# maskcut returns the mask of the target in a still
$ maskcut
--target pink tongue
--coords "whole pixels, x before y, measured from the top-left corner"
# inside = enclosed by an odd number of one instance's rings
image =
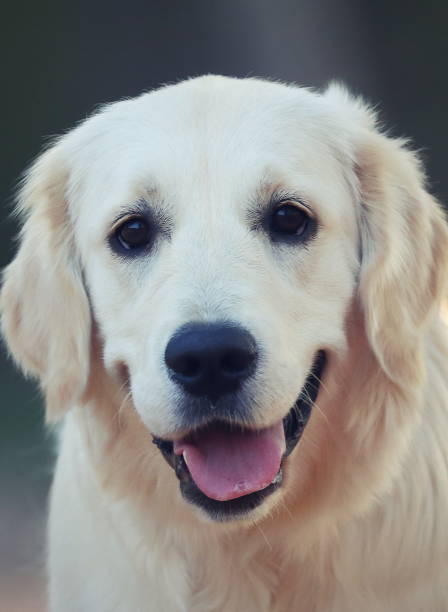
[[[210,498],[221,501],[234,499],[265,488],[273,481],[279,470],[282,456],[285,450],[285,440],[282,420],[278,423],[266,429],[256,431],[231,429],[225,427],[215,426],[196,433],[187,440],[174,441],[174,451],[177,456],[182,454],[194,481],[200,490]]]

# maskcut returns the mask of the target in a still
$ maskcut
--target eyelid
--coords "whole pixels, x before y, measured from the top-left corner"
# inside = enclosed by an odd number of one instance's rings
[[[316,220],[316,216],[313,210],[307,204],[300,200],[292,198],[284,198],[276,203],[273,210],[278,210],[281,206],[288,205],[288,204],[294,206],[299,209],[302,210],[308,214],[310,218]]]
[[[115,219],[111,227],[110,232],[112,234],[124,223],[127,221],[134,219],[142,219],[143,217],[142,213],[136,212],[128,212],[123,214],[119,217]]]

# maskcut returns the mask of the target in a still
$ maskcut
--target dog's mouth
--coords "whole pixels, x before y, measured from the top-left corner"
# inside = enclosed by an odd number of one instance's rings
[[[154,437],[154,442],[177,475],[184,498],[205,510],[210,517],[216,520],[229,520],[243,516],[260,505],[265,498],[282,485],[284,461],[296,446],[307,423],[319,390],[326,359],[325,351],[318,351],[309,374],[297,400],[287,415],[279,422],[267,428],[257,429],[216,420],[192,431],[182,438],[173,442]]]

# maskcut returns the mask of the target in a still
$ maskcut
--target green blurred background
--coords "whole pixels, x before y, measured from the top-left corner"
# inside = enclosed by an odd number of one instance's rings
[[[240,76],[265,76],[320,87],[333,78],[344,81],[351,89],[374,101],[393,134],[409,136],[422,152],[431,180],[431,190],[443,200],[448,201],[448,180],[445,168],[448,130],[445,115],[448,101],[447,66],[448,3],[444,1],[414,2],[410,0],[196,0],[74,2],[52,1],[12,3],[2,8],[3,93],[0,97],[3,151],[0,167],[1,222],[0,261],[2,267],[13,257],[16,221],[9,216],[15,182],[49,137],[67,130],[101,103],[135,95],[158,84],[208,72]],[[7,576],[33,574],[41,546],[45,498],[51,472],[51,442],[43,427],[43,402],[35,385],[22,379],[2,352],[0,370],[1,401],[0,442],[0,575]],[[7,610],[29,608],[12,594]]]

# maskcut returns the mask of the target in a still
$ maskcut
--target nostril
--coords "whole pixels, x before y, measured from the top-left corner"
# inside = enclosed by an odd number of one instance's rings
[[[243,376],[248,370],[255,359],[255,355],[256,354],[241,350],[233,350],[225,353],[222,357],[220,363],[220,369],[224,374],[232,376]]]
[[[194,378],[200,375],[202,367],[200,359],[193,355],[184,355],[171,361],[170,368],[180,375],[185,376],[189,378]]]

